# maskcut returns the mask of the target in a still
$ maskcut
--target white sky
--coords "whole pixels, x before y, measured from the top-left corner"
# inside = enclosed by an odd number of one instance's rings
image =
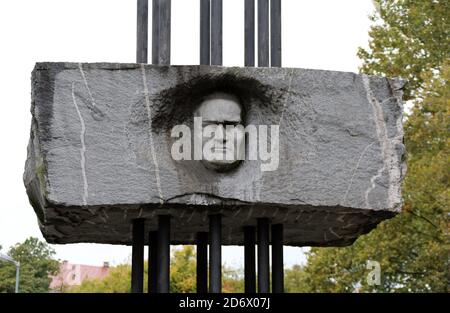
[[[136,0],[23,0],[19,1],[0,1],[0,55],[2,75],[0,75],[0,140],[1,144],[0,181],[0,243],[5,251],[10,246],[31,236],[43,238],[38,227],[36,216],[28,201],[22,179],[31,122],[30,105],[30,78],[35,62],[50,61],[95,62],[135,62],[136,10]],[[368,16],[374,8],[371,0],[282,0],[282,61],[284,66],[357,72],[360,62],[356,55],[358,46],[367,46],[370,22]],[[172,0],[172,64],[199,64],[199,0]],[[244,44],[244,0],[224,0],[223,59],[224,66],[243,66]],[[104,260],[116,264],[128,259],[131,253],[131,247],[93,244],[72,244],[68,245],[54,245],[58,258],[84,264],[101,265]],[[223,260],[227,265],[243,266],[243,249],[239,247],[223,247]],[[303,249],[285,246],[285,267],[305,261]],[[148,19],[151,26],[151,11]]]

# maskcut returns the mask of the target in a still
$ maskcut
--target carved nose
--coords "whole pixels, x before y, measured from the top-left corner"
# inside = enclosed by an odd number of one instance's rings
[[[223,143],[225,143],[226,142],[225,129],[223,124],[218,124],[216,131],[215,137],[216,139],[217,140]]]

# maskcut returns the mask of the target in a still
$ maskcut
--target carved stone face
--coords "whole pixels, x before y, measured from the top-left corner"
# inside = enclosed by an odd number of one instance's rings
[[[241,160],[237,156],[245,150],[245,133],[242,124],[242,107],[238,98],[232,95],[223,93],[213,93],[205,98],[194,113],[195,117],[201,117],[203,125],[201,134],[196,133],[194,136],[202,136],[202,147],[203,151],[212,151],[203,155],[202,162],[205,167],[220,172],[227,171],[237,166]],[[234,126],[234,130],[230,131],[230,126]],[[207,148],[212,146],[212,150]]]

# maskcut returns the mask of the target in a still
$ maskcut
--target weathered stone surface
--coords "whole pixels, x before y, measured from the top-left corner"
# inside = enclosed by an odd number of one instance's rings
[[[351,244],[359,235],[369,231],[384,219],[394,216],[401,208],[400,182],[404,176],[401,81],[342,72],[284,68],[236,68],[197,66],[158,66],[134,64],[114,64],[38,63],[33,71],[32,84],[32,124],[24,181],[30,201],[36,212],[44,237],[52,243],[94,242],[99,243],[130,244],[130,220],[138,217],[147,218],[146,230],[156,229],[157,214],[170,214],[172,218],[172,243],[194,243],[195,231],[208,230],[208,213],[223,213],[223,244],[243,244],[242,225],[255,225],[257,217],[269,217],[272,223],[284,222],[285,228],[285,245],[337,246]],[[231,173],[216,173],[206,169],[194,161],[176,162],[171,157],[169,127],[185,116],[185,102],[195,102],[196,94],[222,88],[224,84],[239,89],[247,103],[247,124],[280,124],[280,155],[278,171],[261,172],[260,161],[245,161]]]

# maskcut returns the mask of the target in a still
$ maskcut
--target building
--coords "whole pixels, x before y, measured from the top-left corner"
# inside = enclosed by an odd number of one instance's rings
[[[84,280],[93,279],[104,279],[109,273],[110,268],[108,262],[104,262],[102,266],[94,266],[78,264],[72,264],[67,261],[63,261],[60,265],[60,269],[58,274],[55,276],[51,276],[52,280],[50,284],[50,288],[56,292],[65,290],[65,288],[80,285]]]

